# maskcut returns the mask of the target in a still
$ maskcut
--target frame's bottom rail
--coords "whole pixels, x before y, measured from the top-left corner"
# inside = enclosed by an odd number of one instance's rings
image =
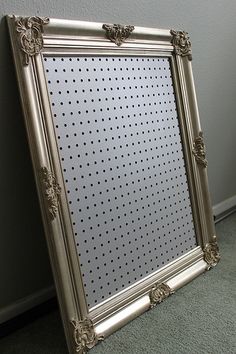
[[[114,314],[99,323],[95,327],[95,332],[98,337],[103,337],[105,338],[120,328],[152,307],[151,306],[149,294],[146,294]],[[198,261],[188,268],[166,281],[165,284],[169,286],[172,292],[174,292],[192,280],[199,275],[207,270],[207,263],[202,259],[198,260]]]

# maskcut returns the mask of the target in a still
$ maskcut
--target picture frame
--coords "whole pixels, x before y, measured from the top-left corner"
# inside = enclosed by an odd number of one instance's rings
[[[160,303],[182,286],[216,265],[220,258],[215,232],[207,178],[207,164],[204,140],[200,124],[191,63],[192,59],[191,42],[186,31],[168,30],[67,20],[43,18],[37,16],[25,17],[9,15],[7,19],[16,71],[43,221],[69,353],[84,353],[116,330],[144,312]]]

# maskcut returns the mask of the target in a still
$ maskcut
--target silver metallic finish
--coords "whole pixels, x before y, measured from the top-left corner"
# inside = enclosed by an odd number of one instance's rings
[[[43,18],[36,16],[32,16],[30,17],[21,17],[16,19],[16,30],[19,34],[20,49],[24,52],[24,64],[27,65],[29,64],[29,57],[39,54],[43,47],[43,38],[42,34],[43,30],[43,26],[49,23],[49,18]]]
[[[57,182],[56,181],[55,177],[52,172],[49,171],[46,167],[42,167],[40,170],[43,194],[46,202],[49,216],[52,221],[56,216],[58,212],[59,199],[61,192],[61,188]]]
[[[206,152],[205,146],[203,138],[203,133],[201,132],[200,131],[198,137],[195,138],[193,146],[193,153],[196,159],[197,163],[198,163],[204,167],[207,167]]]
[[[150,302],[150,307],[152,308],[164,301],[164,300],[172,294],[173,294],[173,292],[169,286],[167,284],[163,283],[159,284],[160,283],[156,284],[150,292],[149,294]]]
[[[174,275],[178,272],[181,274],[192,264],[197,262],[202,259],[202,251],[200,247],[196,247],[196,248],[188,252],[188,253],[151,274],[117,294],[92,309],[91,312],[92,318],[95,323],[99,322],[103,317],[108,317],[117,312],[120,308],[125,306],[133,302],[137,298],[142,297],[143,294],[149,294],[152,289],[156,283],[161,283],[166,282],[167,279],[172,279]],[[176,281],[171,289],[176,289]],[[126,301],[128,297],[129,301]]]
[[[118,24],[111,25],[107,24],[103,24],[102,28],[106,31],[106,35],[108,39],[115,43],[117,46],[121,46],[123,42],[127,39],[134,30],[134,26],[128,25],[125,26]]]
[[[191,65],[187,55],[179,55],[172,43],[173,37],[169,30],[165,30],[136,27],[132,34],[132,40],[127,40],[119,48],[105,38],[101,23],[94,23],[53,19],[44,27],[43,38],[43,46],[39,55],[29,56],[28,65],[23,65],[15,21],[19,17],[7,16],[8,23],[25,120],[45,229],[65,332],[70,353],[75,354],[76,350],[74,334],[74,327],[69,320],[73,318],[82,321],[86,318],[90,318],[93,323],[95,333],[97,337],[106,337],[151,307],[149,293],[156,283],[165,283],[174,291],[187,283],[206,270],[209,266],[205,260],[203,251],[207,245],[215,241],[215,233],[210,200],[207,177],[207,169],[198,164],[192,151],[194,140],[201,130]],[[65,181],[58,152],[57,137],[53,121],[48,84],[46,80],[43,57],[74,56],[104,57],[114,56],[122,57],[140,56],[152,58],[154,56],[170,58],[172,78],[175,92],[185,165],[192,207],[194,225],[199,246],[190,251],[140,280],[88,310],[85,293],[85,289],[74,237],[73,228]],[[49,219],[42,190],[41,180],[39,171],[42,166],[53,172],[57,182],[61,186],[60,207],[52,223]]]
[[[208,270],[217,265],[217,264],[220,260],[221,256],[220,258],[219,248],[218,245],[216,241],[216,237],[214,237],[212,242],[209,243],[205,246],[204,251],[204,260],[207,262],[208,266]]]
[[[188,56],[186,57],[190,60],[192,60],[191,45],[191,43],[189,39],[188,33],[184,31],[179,31],[171,30],[170,32],[173,37],[172,42],[176,54],[182,56]]]
[[[150,303],[149,290],[147,293],[146,290],[143,296],[138,297],[131,301],[125,306],[120,306],[120,311],[114,312],[112,316],[104,318],[104,321],[99,323],[95,326],[95,330],[98,336],[102,334],[105,338],[111,334],[116,330],[125,324],[132,320],[146,311],[150,309]],[[170,279],[164,281],[171,288],[172,292],[177,290],[199,275],[203,273],[206,269],[206,263],[202,260],[198,260],[197,262],[193,263],[183,270],[182,268],[181,273],[171,277]]]
[[[74,337],[75,349],[76,353],[81,354],[85,354],[90,349],[94,346],[96,345],[99,340],[103,340],[103,337],[99,337],[96,335],[92,321],[87,318],[81,321],[75,320],[76,319],[71,320],[71,323],[73,327],[73,333]]]

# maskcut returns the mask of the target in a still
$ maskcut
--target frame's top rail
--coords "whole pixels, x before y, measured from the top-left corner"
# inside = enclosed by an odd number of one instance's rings
[[[72,37],[87,37],[96,39],[100,40],[106,38],[106,33],[103,27],[104,23],[95,22],[81,21],[50,18],[49,23],[43,29],[43,37],[46,38],[50,37],[51,38]],[[164,29],[160,29],[132,26],[129,27],[133,27],[132,33],[130,33],[129,37],[126,42],[140,41],[155,42],[161,43],[165,45],[171,45],[172,36],[170,30]],[[7,16],[11,19],[18,19],[22,16]],[[126,25],[121,25],[121,27],[126,27]]]

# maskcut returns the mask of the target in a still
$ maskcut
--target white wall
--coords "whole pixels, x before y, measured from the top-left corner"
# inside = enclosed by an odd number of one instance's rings
[[[198,98],[201,120],[207,146],[210,188],[214,205],[236,194],[236,165],[235,161],[236,143],[236,119],[235,115],[236,81],[235,61],[236,55],[235,35],[236,31],[236,0],[230,0],[158,0],[74,0],[70,1],[58,0],[10,0],[0,0],[0,16],[12,13],[22,15],[35,15],[103,22],[129,24],[152,27],[183,29],[189,32],[193,47],[193,67]],[[2,18],[0,25],[0,141],[0,228],[0,310],[20,299],[50,286],[52,281],[38,205],[21,110],[5,20]]]

